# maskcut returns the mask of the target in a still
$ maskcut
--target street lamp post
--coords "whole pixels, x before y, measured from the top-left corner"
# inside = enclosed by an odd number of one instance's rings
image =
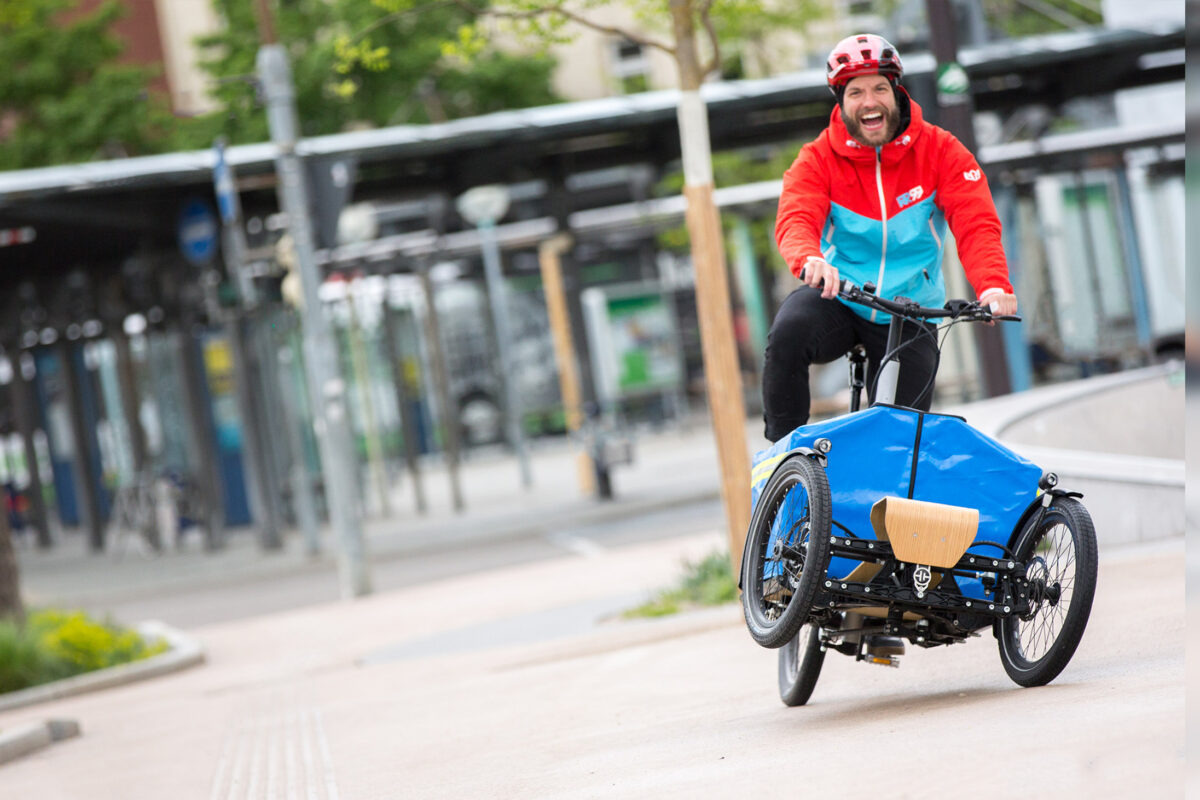
[[[490,307],[496,333],[504,400],[506,426],[509,440],[517,454],[523,487],[531,487],[532,479],[527,449],[520,423],[520,400],[514,385],[513,359],[511,353],[512,334],[506,290],[501,271],[499,244],[496,235],[495,224],[508,210],[510,199],[506,188],[499,185],[474,187],[459,197],[456,207],[465,220],[476,226],[480,236]]]
[[[301,159],[296,152],[297,124],[292,76],[284,47],[274,41],[269,8],[265,0],[260,0],[259,7],[264,42],[257,55],[257,69],[266,101],[271,137],[277,148],[276,169],[279,178],[278,193],[295,246],[297,266],[303,290],[303,334],[305,363],[332,527],[340,539],[339,566],[341,589],[344,597],[362,596],[372,592],[362,528],[356,512],[356,461],[352,448],[345,383],[337,371],[338,357],[327,321],[323,315],[318,294],[321,278],[315,261],[307,191]]]

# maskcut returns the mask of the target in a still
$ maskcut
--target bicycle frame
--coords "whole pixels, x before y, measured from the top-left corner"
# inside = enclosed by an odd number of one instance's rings
[[[884,361],[880,365],[875,398],[875,402],[885,404],[891,404],[895,402],[900,372],[900,362],[897,356],[888,359],[885,355],[895,353],[901,342],[902,319],[894,314],[890,320]]]
[[[849,409],[851,413],[859,411],[861,407],[862,394],[865,388],[865,379],[867,359],[865,348],[861,345],[855,345],[848,354],[849,366],[850,404]]]

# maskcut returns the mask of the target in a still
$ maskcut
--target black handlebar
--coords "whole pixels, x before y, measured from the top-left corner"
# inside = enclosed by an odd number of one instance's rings
[[[988,322],[997,321],[1021,321],[1021,317],[1016,315],[993,315],[990,309],[976,300],[951,299],[941,308],[923,307],[906,298],[899,298],[888,300],[875,295],[875,286],[869,282],[860,287],[848,280],[842,280],[839,285],[838,296],[845,300],[907,319],[916,321],[947,318],[956,320]]]

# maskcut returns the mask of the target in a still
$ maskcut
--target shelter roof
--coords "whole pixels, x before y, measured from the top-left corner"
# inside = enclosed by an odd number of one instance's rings
[[[352,157],[364,163],[401,159],[453,159],[497,145],[524,148],[531,156],[560,147],[563,140],[583,137],[579,149],[612,147],[602,136],[638,129],[674,129],[679,91],[667,90],[496,113],[430,125],[405,125],[307,138],[297,144],[298,152],[318,158]],[[1022,94],[1026,103],[1032,101],[1030,87],[1046,87],[1059,66],[1077,95],[1158,80],[1153,73],[1183,76],[1184,25],[1161,23],[1134,29],[1094,29],[995,42],[961,50],[960,61],[972,78],[977,107],[986,108],[1010,93]],[[204,150],[0,173],[0,208],[24,200],[53,196],[103,194],[140,188],[206,184],[210,181],[215,155]],[[758,112],[831,102],[822,70],[805,70],[763,79],[715,82],[701,88],[709,110],[715,150],[802,128],[796,114],[774,117]],[[272,142],[229,147],[226,158],[240,175],[271,172],[277,149]],[[935,65],[930,53],[918,53],[906,59],[908,83],[916,84],[932,75]],[[827,112],[816,106],[808,123],[823,125]],[[1130,59],[1136,63],[1133,77],[1127,67]],[[1107,72],[1097,64],[1114,64]]]

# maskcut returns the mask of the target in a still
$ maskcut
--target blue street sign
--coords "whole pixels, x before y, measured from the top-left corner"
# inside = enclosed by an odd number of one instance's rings
[[[225,158],[225,149],[223,141],[219,140],[214,144],[215,165],[213,173],[214,187],[221,219],[227,225],[235,222],[239,213],[238,208],[238,200],[232,172]]]
[[[218,227],[216,215],[208,204],[198,199],[191,199],[184,205],[179,218],[178,239],[181,252],[188,262],[195,266],[205,266],[212,262],[216,253],[218,241]]]

